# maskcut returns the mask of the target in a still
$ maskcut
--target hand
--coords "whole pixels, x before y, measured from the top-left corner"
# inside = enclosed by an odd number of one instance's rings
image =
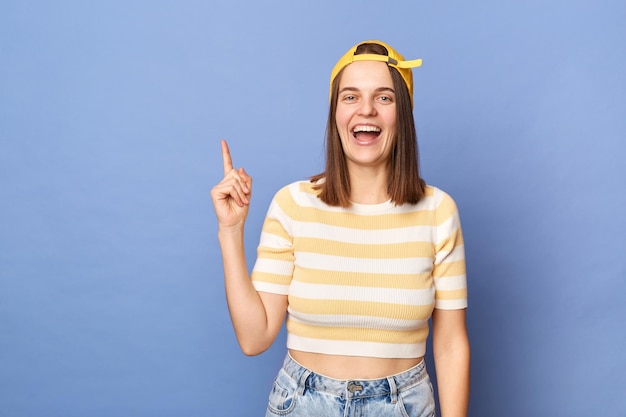
[[[218,222],[220,229],[233,228],[239,226],[243,226],[248,213],[251,195],[252,179],[243,168],[235,169],[233,167],[232,160],[228,146],[225,140],[221,141],[224,174],[224,178],[212,189],[211,194]]]

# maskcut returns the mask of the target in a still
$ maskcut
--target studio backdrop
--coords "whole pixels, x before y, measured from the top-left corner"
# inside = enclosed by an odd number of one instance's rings
[[[459,207],[466,245],[469,293],[468,326],[472,349],[471,417],[626,416],[626,326],[626,167],[626,4],[622,1],[351,1],[106,1],[4,1],[0,3],[0,417],[53,417],[262,416],[273,379],[286,352],[284,332],[268,352],[256,357],[244,357],[237,344],[226,308],[216,222],[209,193],[222,176],[220,139],[228,139],[235,166],[245,168],[253,178],[253,198],[246,228],[246,250],[249,268],[253,266],[261,225],[271,198],[280,187],[322,171],[330,70],[338,58],[357,41],[381,38],[410,58],[423,58],[423,66],[415,71],[415,114],[423,178],[452,195]],[[435,376],[429,347],[428,366]]]

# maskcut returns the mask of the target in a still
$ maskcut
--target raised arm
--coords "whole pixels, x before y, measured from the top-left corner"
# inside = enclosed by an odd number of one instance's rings
[[[251,282],[246,262],[244,246],[244,225],[248,214],[252,188],[252,179],[243,168],[234,169],[230,152],[226,141],[221,141],[224,172],[224,178],[210,191],[218,223],[218,237],[222,254],[226,295],[231,320],[241,349],[247,355],[255,355],[261,353],[271,346],[281,327],[286,313],[287,303],[287,296],[256,292]]]

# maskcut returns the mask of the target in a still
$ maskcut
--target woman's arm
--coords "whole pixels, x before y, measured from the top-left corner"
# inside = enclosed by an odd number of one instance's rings
[[[247,355],[255,355],[261,353],[271,346],[281,328],[287,308],[287,296],[265,293],[258,293],[253,286],[249,275],[245,257],[244,244],[244,226],[248,211],[251,194],[252,180],[242,168],[237,170],[233,168],[230,153],[226,142],[222,140],[222,153],[224,164],[224,179],[212,189],[211,194],[218,222],[218,237],[222,254],[224,273],[226,296],[232,323],[242,351]]]
[[[452,310],[435,309],[432,316],[433,328],[433,350],[437,379],[439,400],[442,417],[466,417],[468,409],[470,384],[470,349],[466,326],[466,309]]]

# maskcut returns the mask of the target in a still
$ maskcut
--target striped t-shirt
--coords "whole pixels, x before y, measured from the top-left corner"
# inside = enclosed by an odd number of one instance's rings
[[[371,205],[352,204],[350,208],[332,207],[321,201],[311,182],[301,181],[286,186],[276,194],[270,206],[262,229],[256,262],[252,274],[252,281],[257,291],[288,295],[287,344],[288,349],[328,354],[390,358],[410,358],[425,355],[428,325],[433,309],[464,309],[467,305],[467,296],[464,246],[457,206],[450,196],[435,187],[427,186],[425,196],[419,203],[396,206],[391,202]]]

